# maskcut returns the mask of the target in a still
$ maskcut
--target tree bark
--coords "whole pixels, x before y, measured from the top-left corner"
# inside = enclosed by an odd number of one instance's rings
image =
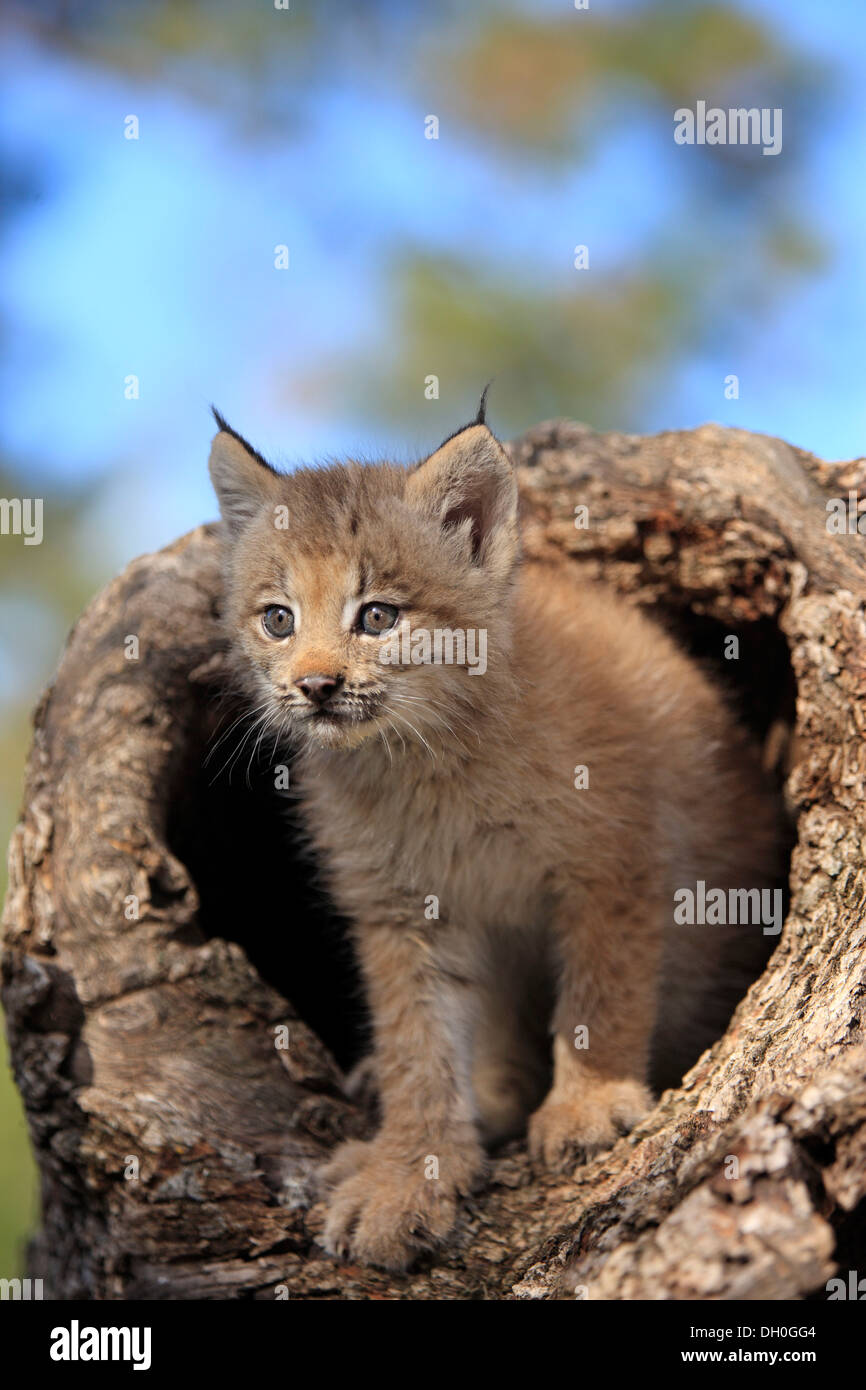
[[[337,1060],[348,1065],[357,1043],[356,989],[337,922],[320,898],[292,834],[292,813],[247,739],[231,768],[218,765],[244,733],[242,723],[206,765],[207,750],[229,729],[217,527],[205,526],[131,565],[95,599],[72,633],[56,678],[37,709],[22,818],[10,845],[10,886],[4,914],[3,991],[11,1049],[43,1182],[43,1225],[32,1246],[29,1271],[53,1298],[788,1299],[825,1296],[825,1281],[866,1255],[866,1047],[863,1024],[866,876],[863,865],[866,705],[863,537],[829,532],[826,499],[866,489],[866,463],[828,465],[777,440],[713,426],[641,439],[558,422],[541,426],[510,446],[521,475],[527,553],[552,563],[570,562],[656,612],[730,687],[775,768],[793,821],[789,909],[777,950],[719,1041],[631,1135],[566,1180],[532,1172],[521,1142],[494,1158],[489,1184],[465,1206],[453,1244],[403,1277],[330,1260],[315,1243],[323,1221],[313,1174],[335,1141],[368,1127],[364,1113],[344,1096]],[[739,660],[724,660],[725,637],[740,637]]]

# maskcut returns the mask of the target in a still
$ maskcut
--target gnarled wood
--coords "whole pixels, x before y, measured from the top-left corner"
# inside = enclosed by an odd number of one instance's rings
[[[290,1297],[796,1298],[822,1292],[835,1267],[854,1267],[866,1244],[866,1043],[863,1036],[866,742],[866,573],[860,536],[828,534],[825,500],[865,485],[866,465],[826,465],[776,440],[715,427],[643,439],[553,422],[511,446],[521,471],[527,551],[559,563],[563,556],[657,612],[734,683],[771,760],[787,769],[785,795],[796,824],[789,912],[778,949],[718,1043],[633,1134],[566,1181],[533,1174],[520,1143],[494,1160],[491,1184],[466,1207],[454,1245],[403,1278],[334,1262],[318,1249],[314,1169],[340,1136],[363,1132],[366,1120],[342,1093],[339,1066],[352,1058],[354,984],[337,928],[292,843],[287,811],[246,746],[230,776],[206,752],[227,725],[217,528],[205,527],[134,563],[95,600],[73,632],[56,679],[37,712],[23,815],[10,847],[10,887],[4,915],[3,990],[11,1047],[43,1178],[44,1225],[32,1248],[31,1268],[55,1298],[157,1298]],[[727,633],[740,635],[740,661],[720,661]],[[589,527],[575,527],[575,505],[589,507]]]

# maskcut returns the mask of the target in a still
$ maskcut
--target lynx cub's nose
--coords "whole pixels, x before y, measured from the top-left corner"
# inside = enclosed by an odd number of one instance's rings
[[[294,683],[308,699],[318,705],[322,705],[337,692],[343,683],[343,677],[315,674],[301,677]]]

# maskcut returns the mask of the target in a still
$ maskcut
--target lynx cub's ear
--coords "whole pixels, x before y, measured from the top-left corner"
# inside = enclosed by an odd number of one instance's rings
[[[278,501],[275,485],[279,475],[253,447],[232,429],[214,408],[213,415],[220,429],[212,443],[209,461],[209,471],[219,501],[222,517],[232,538],[265,506],[272,506]]]
[[[436,519],[442,527],[464,528],[474,564],[505,575],[511,568],[517,555],[517,487],[513,468],[504,450],[484,423],[476,423],[460,431],[449,439],[410,475],[406,489],[406,499]]]

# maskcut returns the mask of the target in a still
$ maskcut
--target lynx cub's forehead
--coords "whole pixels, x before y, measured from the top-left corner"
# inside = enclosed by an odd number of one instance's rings
[[[300,470],[280,480],[272,515],[265,508],[241,540],[242,551],[252,564],[260,566],[266,551],[293,580],[307,574],[320,587],[340,586],[360,595],[377,586],[390,586],[415,581],[421,573],[443,570],[441,536],[425,517],[406,503],[404,493],[411,470],[387,464],[365,465],[352,463]],[[278,525],[280,504],[287,510],[282,515],[284,526]],[[447,572],[440,576],[447,583]]]

